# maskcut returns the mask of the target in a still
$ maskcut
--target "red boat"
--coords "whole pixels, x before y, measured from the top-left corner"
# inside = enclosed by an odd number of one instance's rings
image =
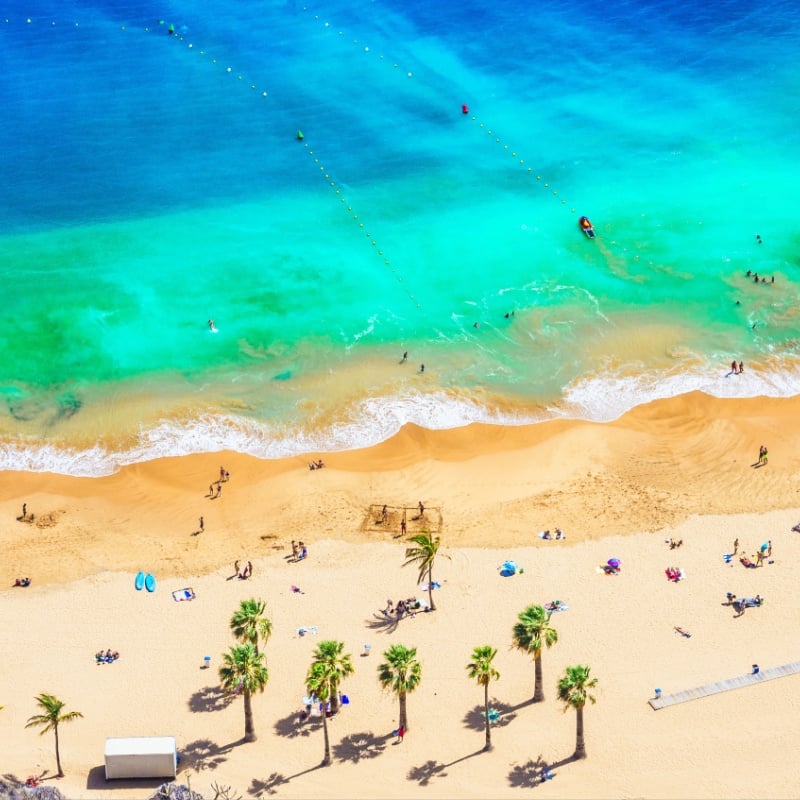
[[[595,231],[591,222],[587,216],[581,216],[579,220],[579,225],[581,229],[589,239],[595,238]]]

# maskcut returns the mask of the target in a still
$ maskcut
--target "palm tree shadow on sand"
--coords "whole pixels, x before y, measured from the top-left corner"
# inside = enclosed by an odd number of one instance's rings
[[[365,624],[368,629],[372,631],[390,633],[394,632],[398,627],[400,619],[396,615],[382,616],[374,615],[373,618],[366,620]]]
[[[189,709],[196,713],[221,711],[227,708],[235,699],[233,695],[225,692],[218,686],[206,686],[192,694],[188,702]]]
[[[440,763],[434,760],[430,760],[419,766],[411,769],[407,775],[408,780],[412,780],[416,782],[421,786],[428,786],[434,777],[446,777],[448,774],[446,770],[451,767],[466,760],[482,754],[486,751],[482,748],[478,750],[447,763]]]
[[[577,760],[574,754],[568,757],[552,763],[545,761],[540,753],[535,761],[531,760],[523,764],[514,766],[508,776],[508,781],[511,786],[517,788],[533,788],[547,781],[546,775],[561,766]]]
[[[301,777],[317,770],[325,768],[321,763],[314,766],[289,776],[274,772],[265,780],[253,779],[250,786],[247,790],[248,795],[260,796],[265,793],[271,795],[276,794],[280,786],[288,783],[294,779]]]
[[[493,728],[499,728],[507,726],[516,719],[517,715],[514,711],[520,706],[514,707],[509,704],[492,701],[490,704],[490,710],[498,712],[498,717],[490,723]],[[465,714],[463,722],[464,726],[476,731],[484,731],[485,725],[484,708],[482,704],[475,706]]]
[[[387,740],[392,738],[392,734],[385,736],[376,736],[371,731],[351,734],[343,738],[333,749],[334,755],[338,760],[356,763],[362,760],[366,760],[375,758],[382,754],[387,745]]]
[[[199,739],[189,743],[181,749],[181,770],[188,766],[199,772],[206,770],[215,770],[227,760],[226,755],[234,748],[235,743],[220,746],[209,739]]]
[[[274,728],[277,734],[282,737],[289,738],[306,737],[312,734],[319,726],[319,719],[312,718],[301,721],[299,712],[294,712],[281,719],[276,722]]]

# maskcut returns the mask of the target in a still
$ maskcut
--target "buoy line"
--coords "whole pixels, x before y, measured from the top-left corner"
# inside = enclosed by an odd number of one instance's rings
[[[367,229],[361,217],[354,209],[330,175],[329,169],[320,163],[320,159],[309,146],[302,131],[298,130],[296,139],[303,142],[304,149],[312,158],[324,180],[362,232],[369,241],[373,250],[395,277],[406,295],[418,309],[422,307],[415,295],[408,287],[404,279],[379,245],[371,230]],[[148,34],[156,33],[168,35],[167,37],[183,44],[189,49],[203,57],[208,56],[212,64],[220,64],[227,73],[236,75],[237,80],[245,84],[244,75],[236,70],[229,64],[222,63],[205,49],[197,47],[175,28],[174,24],[169,24],[160,19],[155,27],[134,28],[123,24],[118,27],[122,31],[141,31]],[[260,93],[261,98],[268,98],[269,94],[266,88],[262,87]],[[251,82],[247,84],[252,91],[257,91],[260,87],[255,83]],[[32,17],[24,17],[25,25],[35,24]],[[65,23],[75,27],[81,27],[79,22]],[[56,27],[58,22],[50,19],[50,27]],[[4,24],[12,24],[10,18],[4,18]]]
[[[339,199],[341,205],[347,212],[358,226],[359,230],[363,231],[377,256],[382,259],[384,265],[390,269],[391,273],[395,276],[398,283],[402,284],[404,291],[410,300],[415,303],[417,308],[422,308],[416,297],[407,286],[402,275],[398,273],[396,269],[380,247],[376,239],[367,227],[357,212],[342,193],[336,182],[332,178],[330,172],[320,161],[319,157],[313,149],[309,148],[308,144],[304,143],[304,147],[314,164],[318,165],[319,173]],[[302,133],[298,131],[298,139],[303,139]]]
[[[493,137],[496,144],[501,145],[518,164],[525,169],[526,173],[535,176],[536,181],[564,206],[569,206],[567,200],[560,196],[559,191],[551,186],[550,182],[546,180],[530,166],[527,166],[524,158],[520,157],[516,149],[512,148],[497,135],[494,130],[481,121],[473,114],[470,121],[476,122],[481,129],[485,129],[488,135]],[[343,30],[336,28],[333,23],[316,13],[308,6],[304,6],[302,10],[313,17],[314,21],[320,23],[325,29],[337,32],[339,37],[345,38]],[[375,52],[369,45],[363,45],[364,53],[371,53]],[[462,114],[468,114],[469,110],[467,104],[461,104]],[[351,40],[353,45],[362,45],[362,40],[356,37]],[[398,63],[391,61],[393,68],[403,71]],[[406,70],[407,77],[412,78],[415,74],[410,70]],[[577,213],[575,206],[570,206],[569,210],[571,214]],[[386,61],[385,55],[379,53],[378,58],[382,61]]]

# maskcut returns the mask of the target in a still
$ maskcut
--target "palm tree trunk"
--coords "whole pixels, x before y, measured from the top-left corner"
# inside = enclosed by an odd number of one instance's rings
[[[257,739],[254,727],[251,698],[251,693],[246,688],[244,691],[244,704],[245,726],[245,742],[253,742]]]
[[[534,691],[533,702],[539,702],[544,700],[542,667],[541,662],[541,649],[536,655],[534,659],[535,669],[535,687]]]
[[[576,741],[575,758],[586,758],[586,753],[584,737],[583,707],[576,708]]]
[[[488,689],[488,682],[484,684],[485,692],[485,710],[484,714],[485,718],[485,745],[484,750],[488,751],[492,749],[491,736],[491,732],[489,714]]]
[[[330,709],[333,716],[338,712],[340,706],[338,685],[332,682],[331,688],[330,699]]]
[[[407,729],[407,715],[406,700],[407,696],[405,692],[401,692],[399,695],[399,705],[400,707],[398,728],[402,727],[403,728]]]
[[[57,723],[54,727],[55,743],[55,752],[57,764],[57,777],[63,777],[63,772],[60,759],[59,737],[58,732],[58,728]]]
[[[327,716],[324,709],[322,716],[323,721],[324,741],[324,756],[322,764],[324,766],[329,766],[331,762],[330,743],[327,722]]]
[[[428,583],[429,603],[431,611],[436,611],[435,606],[433,598],[433,592],[432,569],[432,563],[428,569]]]

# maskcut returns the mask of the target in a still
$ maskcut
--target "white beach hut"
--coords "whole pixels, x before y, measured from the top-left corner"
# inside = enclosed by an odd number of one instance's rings
[[[105,748],[105,768],[106,780],[125,778],[155,778],[166,777],[175,778],[177,769],[177,750],[175,737],[163,736],[161,737],[137,737],[107,738]]]

